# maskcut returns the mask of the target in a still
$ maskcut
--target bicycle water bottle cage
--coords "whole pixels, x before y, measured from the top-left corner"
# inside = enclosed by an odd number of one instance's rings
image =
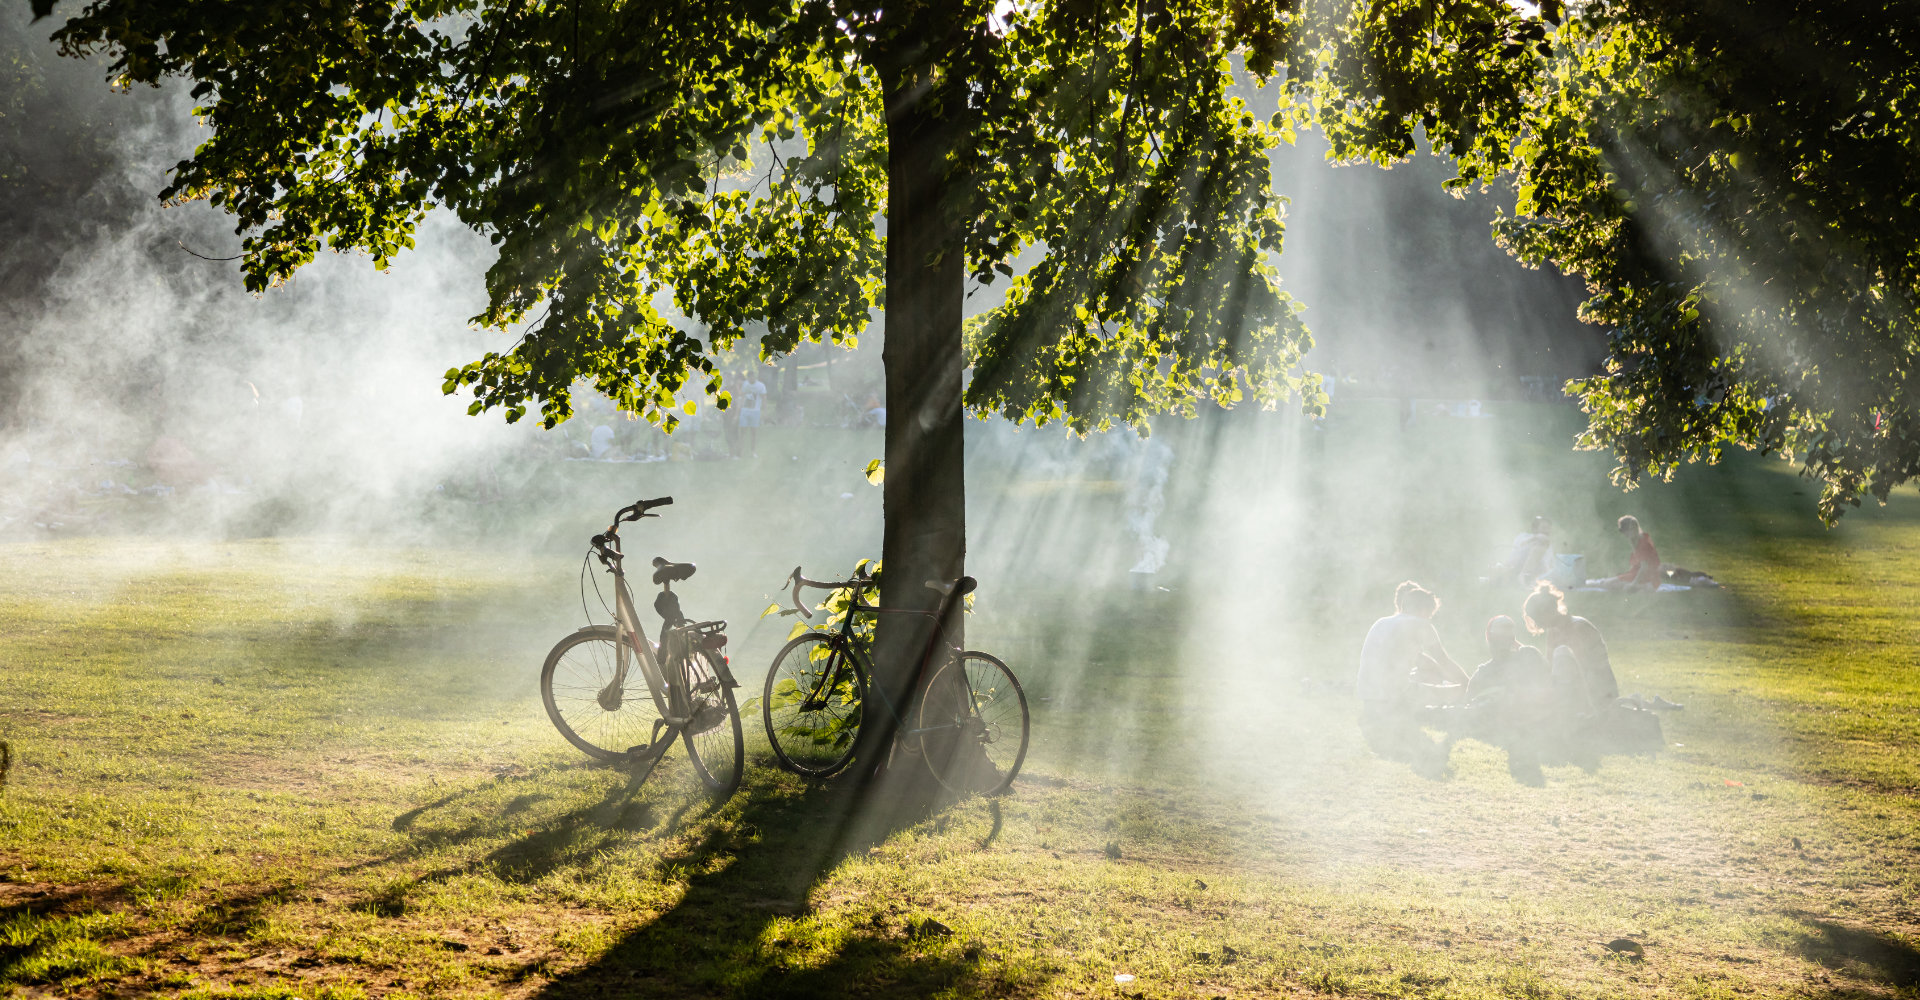
[[[671,562],[661,557],[655,557],[652,561],[655,571],[652,576],[653,583],[663,585],[688,579],[696,573],[696,565],[689,563],[679,563]]]

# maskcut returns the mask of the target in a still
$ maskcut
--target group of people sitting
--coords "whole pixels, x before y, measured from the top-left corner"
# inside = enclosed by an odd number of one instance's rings
[[[1525,598],[1521,613],[1529,632],[1543,639],[1540,647],[1520,643],[1518,624],[1505,614],[1493,617],[1485,627],[1489,658],[1470,673],[1448,655],[1431,620],[1441,604],[1432,592],[1411,581],[1399,584],[1394,596],[1395,614],[1374,622],[1362,646],[1358,678],[1362,732],[1371,748],[1382,756],[1407,761],[1423,772],[1444,771],[1452,741],[1470,736],[1507,749],[1514,777],[1538,781],[1540,764],[1559,762],[1587,763],[1603,752],[1652,752],[1664,746],[1653,708],[1679,708],[1663,700],[1621,699],[1603,635],[1591,621],[1568,613],[1560,590],[1543,582]],[[1438,743],[1424,733],[1428,724],[1449,734]]]
[[[1556,554],[1552,539],[1552,522],[1544,516],[1534,516],[1527,529],[1516,536],[1506,557],[1493,566],[1490,581],[1515,581],[1528,586],[1544,581],[1564,589],[1629,590],[1684,590],[1696,586],[1719,586],[1708,574],[1664,564],[1650,533],[1644,530],[1636,517],[1629,515],[1618,518],[1615,528],[1631,548],[1627,570],[1615,576],[1585,580],[1583,556]]]

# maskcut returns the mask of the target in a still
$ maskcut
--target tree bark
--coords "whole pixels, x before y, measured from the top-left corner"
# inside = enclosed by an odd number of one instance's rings
[[[951,582],[964,573],[965,531],[962,383],[964,365],[961,336],[965,277],[960,231],[948,210],[950,152],[956,129],[931,98],[939,83],[932,68],[924,64],[885,71],[889,157],[884,364],[886,399],[882,605],[932,612],[940,605],[940,595],[925,584],[932,580]],[[871,697],[855,753],[866,813],[889,826],[931,805],[939,788],[917,757],[901,755],[895,768],[886,768],[898,730],[890,714]],[[874,684],[911,724],[916,688],[930,678],[919,676],[933,620],[919,615],[882,615],[876,640]],[[959,644],[960,614],[948,616],[949,639]]]

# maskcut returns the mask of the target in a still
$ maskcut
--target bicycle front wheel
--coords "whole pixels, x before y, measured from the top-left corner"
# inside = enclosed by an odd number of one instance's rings
[[[768,674],[761,703],[764,726],[778,762],[788,770],[808,777],[823,778],[839,772],[850,762],[861,722],[864,679],[854,659],[826,633],[810,632],[792,639],[776,656]]]
[[[686,659],[684,676],[687,680],[691,718],[683,732],[683,740],[694,768],[710,792],[717,798],[725,799],[737,788],[744,770],[744,746],[742,724],[732,690],[727,687],[713,653],[708,650],[696,650]]]
[[[936,672],[921,700],[918,713],[918,739],[927,764],[941,784],[957,794],[999,794],[1009,788],[1024,761],[1030,737],[1030,719],[1024,693],[1010,669],[1001,660],[982,652],[966,651]]]
[[[660,713],[637,661],[637,653],[630,648],[624,651],[627,667],[624,679],[616,685],[618,640],[613,626],[592,626],[565,637],[551,650],[543,666],[540,684],[543,703],[553,724],[570,743],[595,759],[606,761],[624,757],[630,749],[646,746],[652,739]]]

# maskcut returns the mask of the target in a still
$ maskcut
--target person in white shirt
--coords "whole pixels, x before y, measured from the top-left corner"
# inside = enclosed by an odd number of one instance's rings
[[[767,386],[749,370],[744,369],[739,373],[740,383],[734,394],[734,405],[738,410],[738,427],[745,442],[745,451],[748,455],[757,456],[757,433],[762,421],[762,403],[768,392]]]
[[[1543,516],[1535,516],[1527,531],[1518,534],[1513,540],[1510,552],[1504,561],[1494,567],[1495,579],[1506,581],[1517,580],[1524,584],[1530,585],[1551,570],[1554,562],[1551,535],[1551,521]]]
[[[1415,711],[1427,702],[1453,700],[1469,681],[1466,672],[1447,654],[1431,621],[1440,606],[1437,596],[1412,581],[1402,582],[1394,593],[1395,614],[1378,620],[1371,626],[1362,645],[1356,689],[1361,703],[1361,729],[1371,748],[1385,757],[1422,763],[1439,748],[1422,733]]]

